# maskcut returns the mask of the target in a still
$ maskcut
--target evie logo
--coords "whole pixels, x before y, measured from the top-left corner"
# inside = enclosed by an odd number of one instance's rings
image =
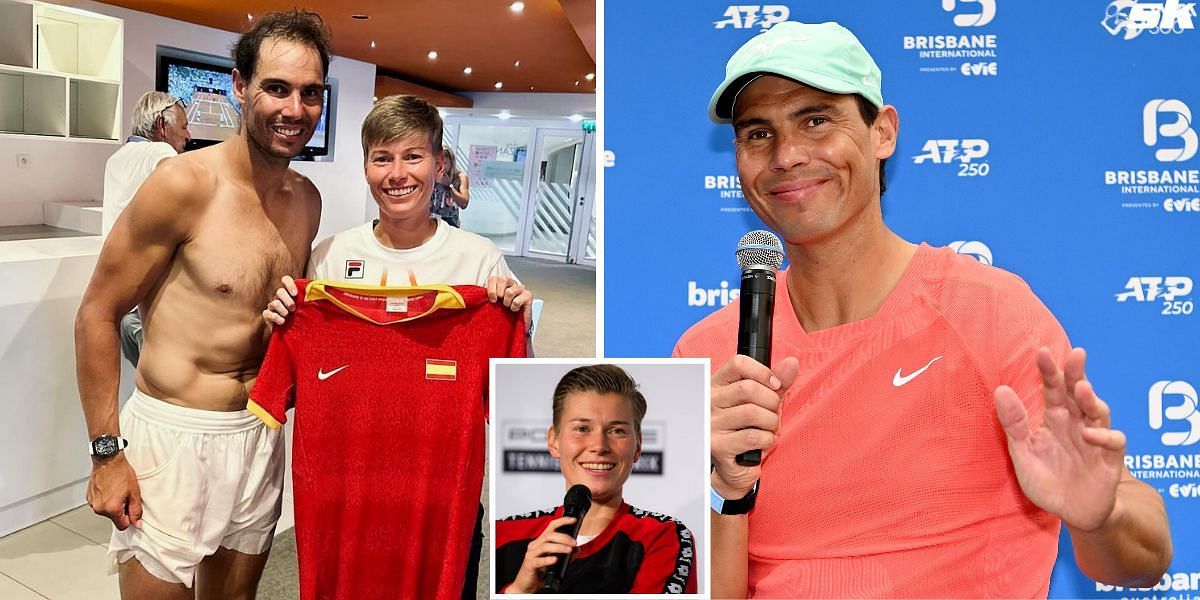
[[[344,277],[347,279],[364,279],[365,260],[347,260],[345,264],[345,270]]]

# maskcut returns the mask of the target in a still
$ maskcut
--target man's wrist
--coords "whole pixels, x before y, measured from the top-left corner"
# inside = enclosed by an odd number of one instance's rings
[[[722,497],[728,499],[736,499],[744,497],[752,490],[758,481],[751,482],[750,487],[734,487],[724,481],[715,470],[710,475],[710,487]]]

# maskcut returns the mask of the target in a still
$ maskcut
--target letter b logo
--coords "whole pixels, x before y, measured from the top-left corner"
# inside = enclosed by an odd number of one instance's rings
[[[1191,128],[1192,115],[1187,105],[1176,99],[1153,99],[1144,106],[1144,121],[1143,136],[1145,145],[1153,147],[1158,144],[1159,136],[1182,138],[1183,148],[1168,148],[1158,149],[1155,154],[1156,159],[1162,162],[1181,162],[1189,160],[1196,155],[1199,144],[1195,130]],[[1170,113],[1178,117],[1172,122],[1160,123],[1159,116],[1164,113]]]
[[[953,21],[955,25],[960,27],[981,26],[987,25],[994,19],[996,12],[996,0],[942,0],[942,7],[944,11],[950,12],[954,11],[957,2],[968,3],[979,3],[981,12],[977,13],[963,14],[959,14],[954,17]]]
[[[1149,424],[1155,431],[1164,427],[1164,418],[1174,421],[1185,421],[1190,428],[1186,431],[1166,431],[1161,436],[1162,443],[1167,446],[1183,446],[1193,444],[1200,440],[1200,408],[1197,404],[1197,393],[1194,387],[1184,381],[1158,381],[1149,390]],[[1168,396],[1178,398],[1181,402],[1172,406],[1166,406]]]

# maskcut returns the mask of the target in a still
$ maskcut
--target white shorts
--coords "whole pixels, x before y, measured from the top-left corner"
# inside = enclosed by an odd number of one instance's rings
[[[285,458],[282,430],[270,428],[248,410],[228,412],[201,410],[169,404],[135,390],[120,413],[121,435],[130,441],[124,452],[137,477],[143,505],[142,529],[131,526],[122,532],[114,528],[108,551],[110,575],[117,572],[118,564],[135,557],[148,572],[158,578],[192,587],[196,567],[203,558],[216,552],[218,546],[249,554],[261,554],[270,548],[281,511]]]

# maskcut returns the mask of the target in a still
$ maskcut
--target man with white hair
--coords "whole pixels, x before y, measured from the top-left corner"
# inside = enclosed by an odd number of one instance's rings
[[[181,153],[191,138],[187,128],[187,117],[180,101],[167,93],[150,90],[140,97],[133,110],[131,135],[123,146],[106,161],[102,215],[102,240],[106,239],[116,220],[133,196],[160,161]],[[143,339],[141,320],[136,308],[122,318],[120,339],[123,356],[136,368]]]

